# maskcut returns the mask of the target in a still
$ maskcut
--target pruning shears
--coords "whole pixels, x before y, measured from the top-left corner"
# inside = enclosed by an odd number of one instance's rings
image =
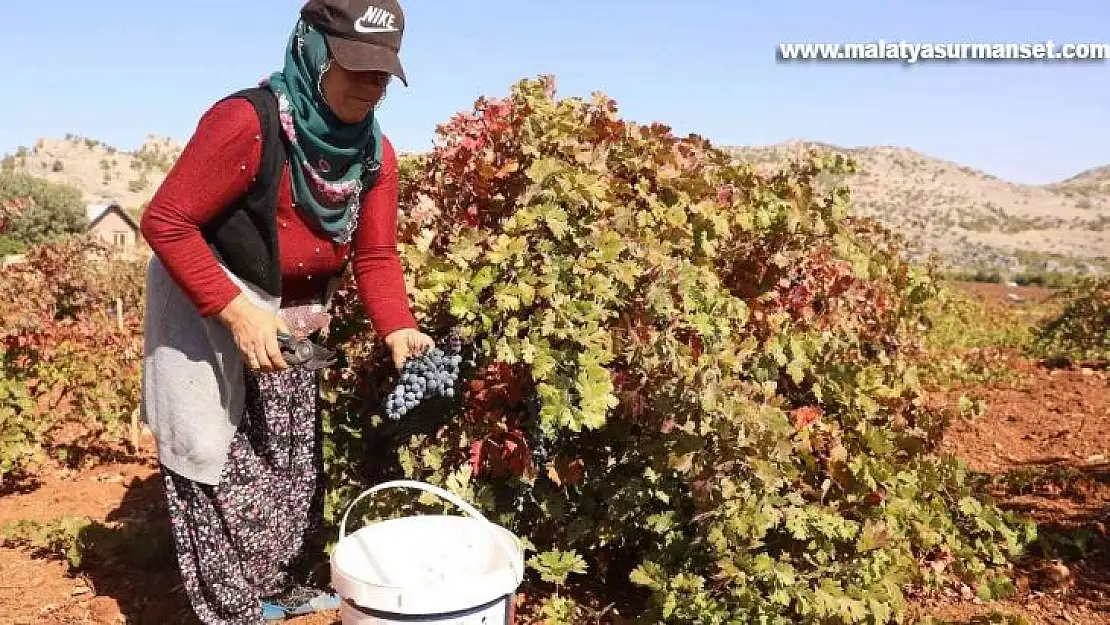
[[[310,370],[318,370],[334,365],[337,360],[337,352],[323,347],[306,338],[298,339],[289,334],[279,332],[277,338],[283,359],[289,366],[304,366]]]

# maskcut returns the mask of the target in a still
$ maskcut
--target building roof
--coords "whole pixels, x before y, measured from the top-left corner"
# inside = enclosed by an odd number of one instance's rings
[[[97,220],[102,215],[114,206],[118,207],[119,203],[116,201],[108,201],[110,202],[88,204],[86,207],[86,215],[89,222],[91,223]]]
[[[105,215],[114,210],[134,229],[137,231],[140,227],[130,215],[122,207],[116,199],[102,203],[88,204],[86,207],[86,214],[89,224],[90,229]]]

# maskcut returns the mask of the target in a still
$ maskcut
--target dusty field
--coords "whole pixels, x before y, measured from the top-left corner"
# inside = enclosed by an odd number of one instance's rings
[[[948,391],[935,400],[954,403],[961,392],[986,401],[985,411],[953,423],[944,447],[966,460],[971,468],[995,476],[996,496],[1009,508],[1029,515],[1039,524],[1040,546],[1019,564],[1019,596],[1014,600],[986,606],[969,596],[917,602],[914,610],[953,623],[1006,623],[999,614],[1021,615],[1029,623],[1110,624],[1110,430],[1110,371],[1090,369],[1051,370],[1017,357],[1009,357],[1007,367],[1012,374],[1005,381]],[[65,516],[88,516],[98,522],[79,535],[84,559],[75,574],[63,556],[47,549],[0,548],[0,624],[34,624],[193,623],[170,554],[161,492],[149,438],[144,440],[140,454],[131,455],[115,450],[91,450],[79,471],[58,467],[40,474],[38,484],[0,497],[0,523],[22,520],[49,522]],[[1010,288],[982,284],[971,290],[1006,302]],[[336,615],[328,614],[290,622],[317,625],[339,622]],[[1048,294],[1039,289],[1018,289],[1024,300],[1036,300]]]

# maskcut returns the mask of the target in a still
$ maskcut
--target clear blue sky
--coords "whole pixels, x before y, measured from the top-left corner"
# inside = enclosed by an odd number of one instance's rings
[[[1110,42],[1110,4],[1105,0],[857,0],[815,1],[687,0],[683,1],[403,0],[409,24],[402,53],[412,86],[395,85],[381,113],[385,130],[402,150],[428,149],[435,126],[482,94],[503,95],[520,78],[553,72],[564,95],[586,95],[598,89],[615,98],[627,119],[668,122],[680,133],[697,132],[720,144],[762,145],[800,137],[845,145],[899,145],[966,164],[1018,182],[1049,182],[1110,161],[1110,63],[936,63],[905,67],[896,63],[777,63],[777,44],[785,42],[905,41],[922,42]],[[222,95],[251,84],[278,67],[301,0],[190,0],[182,2],[58,0],[14,3],[3,8],[4,36],[0,38],[0,153],[68,132],[96,138],[126,150],[137,147],[148,132],[187,140],[203,110]]]

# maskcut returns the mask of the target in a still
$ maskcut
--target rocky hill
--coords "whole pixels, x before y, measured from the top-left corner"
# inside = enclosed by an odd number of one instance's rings
[[[934,158],[906,148],[890,147],[851,148],[799,141],[770,146],[725,148],[738,157],[768,168],[810,148],[849,155],[861,169],[848,180],[857,214],[876,218],[914,242],[921,255],[937,250],[952,267],[968,269],[987,268],[1005,271],[1110,268],[1110,166],[1096,168],[1052,185],[1028,185],[1009,182],[952,162]],[[69,135],[63,139],[45,139],[0,158],[0,167],[12,168],[78,187],[90,203],[114,199],[136,213],[149,200],[182,148],[170,139],[150,136],[139,149],[128,153],[91,139]]]
[[[1093,196],[1104,196],[1110,194],[1110,165],[1092,169],[1051,186],[1049,187],[1070,197],[1089,198]]]
[[[132,152],[122,151],[98,141],[73,135],[60,139],[41,139],[32,147],[20,147],[13,153],[6,154],[0,162],[0,167],[28,173],[53,181],[71,184],[80,190],[89,204],[117,199],[125,208],[137,212],[151,197],[180,153],[181,147],[171,139],[149,136],[140,148]]]
[[[792,142],[768,147],[731,147],[729,151],[766,169],[809,149],[848,155],[860,169],[845,181],[851,189],[855,213],[875,218],[908,237],[923,254],[936,249],[952,266],[964,268],[988,267],[1011,271],[1029,269],[1110,268],[1110,166],[1085,172],[1060,183],[1040,186],[1009,182],[965,166],[898,147],[846,148],[810,142]]]

